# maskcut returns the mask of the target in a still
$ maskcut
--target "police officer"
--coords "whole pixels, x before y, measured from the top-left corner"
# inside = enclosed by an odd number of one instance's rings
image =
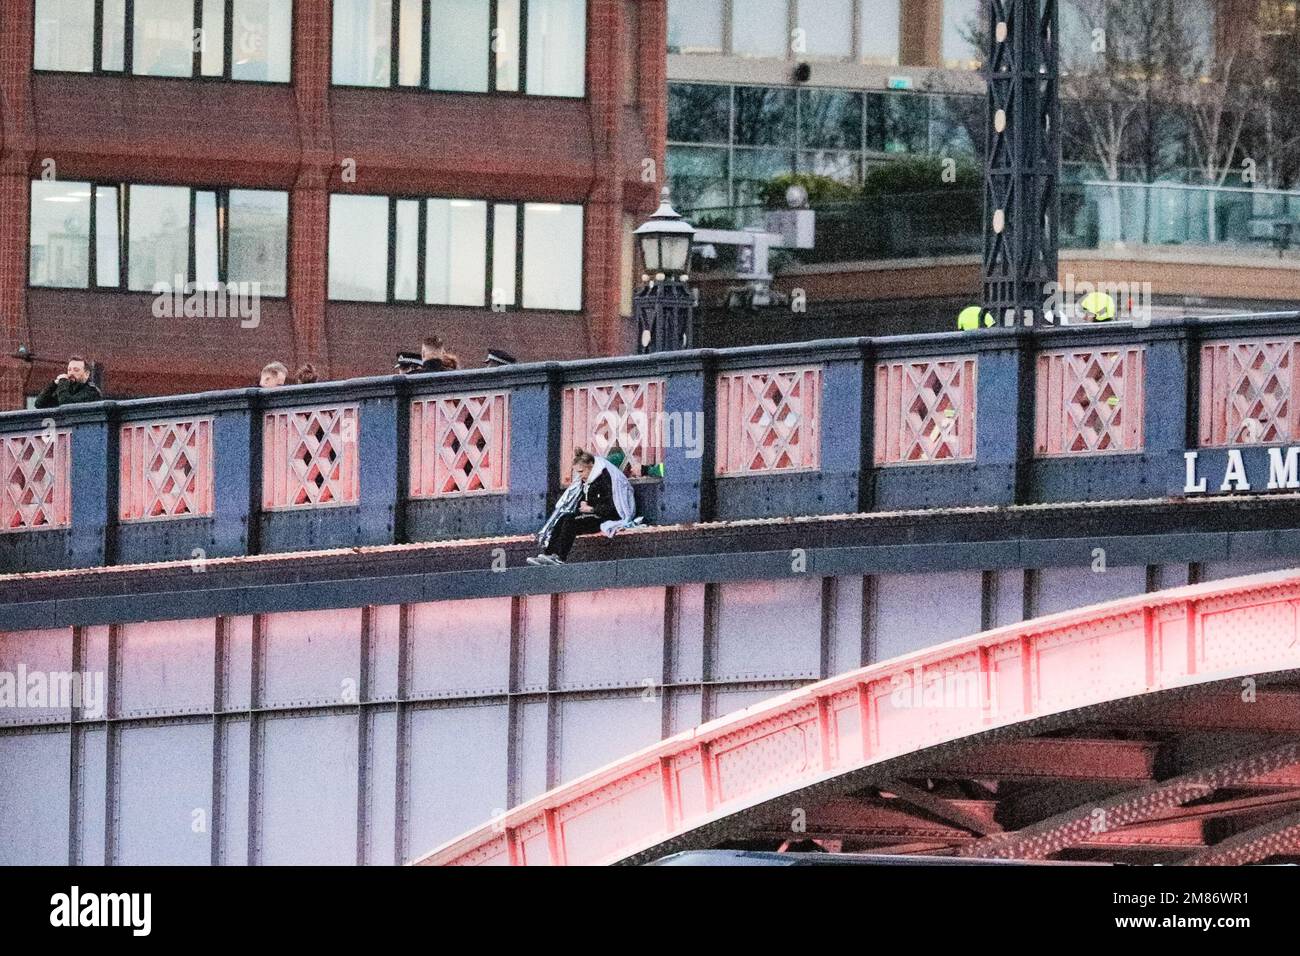
[[[1084,321],[1099,322],[1114,320],[1116,313],[1115,303],[1111,295],[1098,291],[1094,291],[1083,298],[1079,305],[1079,310]]]
[[[957,321],[957,327],[960,331],[975,330],[981,327],[992,327],[995,323],[992,313],[978,305],[971,305],[960,311]]]

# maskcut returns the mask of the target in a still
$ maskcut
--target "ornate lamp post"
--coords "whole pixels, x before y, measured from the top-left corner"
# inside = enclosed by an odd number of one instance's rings
[[[634,294],[634,313],[637,323],[637,352],[641,354],[694,347],[696,343],[694,315],[695,300],[686,273],[695,228],[671,207],[668,188],[663,188],[660,205],[653,215],[633,232],[641,249],[646,272],[642,277],[643,286]]]

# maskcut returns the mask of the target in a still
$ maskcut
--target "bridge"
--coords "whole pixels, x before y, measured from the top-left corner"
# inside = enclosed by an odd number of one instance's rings
[[[536,798],[423,857],[419,864],[580,865],[647,862],[671,852],[726,844],[772,849],[789,840],[813,840],[830,849],[1002,859],[1076,859],[1214,866],[1300,858],[1300,572],[1284,572],[1174,590],[1048,616],[920,651],[815,683],[676,735]]]
[[[864,845],[965,850],[987,837],[1025,832],[1083,803],[1062,804],[1082,766],[1116,829],[1081,842],[1133,849],[1138,821],[1107,799],[1245,760],[1216,792],[1244,807],[1168,823],[1184,853],[1212,849],[1237,822],[1268,827],[1265,805],[1292,784],[1258,785],[1249,747],[1216,756],[1194,746],[1215,724],[1213,696],[1242,676],[1256,680],[1259,702],[1231,742],[1273,743],[1293,702],[1285,600],[1257,639],[1196,636],[1162,623],[1158,640],[1131,624],[1236,595],[1246,602],[1257,585],[1219,580],[1298,564],[1295,369],[1300,313],[1123,325],[1014,329],[670,354],[169,397],[0,415],[0,676],[43,674],[47,695],[0,708],[0,860],[6,863],[408,863],[486,821],[500,821],[508,858],[536,862],[535,820],[549,827],[542,860],[632,859],[672,846],[775,836],[760,816],[808,786],[844,794],[846,817],[805,800],[809,832],[855,845],[849,824],[911,799],[930,823],[895,841],[869,821]],[[807,707],[829,719],[813,779],[784,765],[772,780],[716,793],[707,811],[657,789],[662,830],[636,830],[626,848],[555,833],[591,773],[635,753],[677,766],[683,734],[707,736],[787,706],[808,741]],[[616,440],[627,455],[647,529],[581,541],[565,569],[527,567],[532,534],[567,477],[562,466],[577,444],[605,452]],[[876,712],[877,742],[854,749],[848,700],[958,646],[989,675],[979,707],[910,714],[896,726]],[[1074,651],[1051,652],[1052,615],[1118,600],[1114,644],[1091,635]],[[49,682],[75,674],[102,678],[103,694],[56,700]],[[996,668],[1017,647],[1037,663],[1029,686]],[[1036,774],[1061,786],[1034,797],[1023,782]],[[1002,734],[1000,758],[980,734]],[[1132,725],[1131,747],[1111,742]]]

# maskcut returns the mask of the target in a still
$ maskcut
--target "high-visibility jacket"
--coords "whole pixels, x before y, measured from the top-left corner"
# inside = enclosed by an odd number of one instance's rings
[[[979,328],[981,324],[985,327],[992,327],[994,323],[994,317],[989,311],[976,304],[965,308],[960,312],[957,321],[957,330],[974,330]]]
[[[1090,317],[1094,321],[1105,321],[1114,320],[1116,313],[1115,302],[1110,295],[1100,292],[1092,292],[1083,298],[1079,305],[1079,309],[1086,317]]]

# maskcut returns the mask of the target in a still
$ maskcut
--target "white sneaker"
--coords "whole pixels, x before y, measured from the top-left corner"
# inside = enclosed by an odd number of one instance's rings
[[[545,560],[546,555],[541,555],[537,556],[530,556],[526,558],[526,562],[530,565],[535,566],[540,566],[550,563]]]

